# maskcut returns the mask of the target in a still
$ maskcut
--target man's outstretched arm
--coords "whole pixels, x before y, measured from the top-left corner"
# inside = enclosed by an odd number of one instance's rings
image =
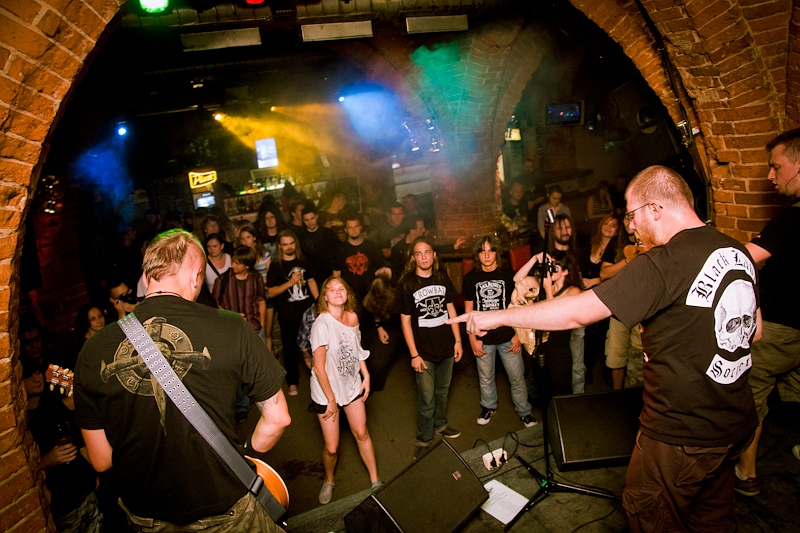
[[[466,313],[446,322],[451,323],[463,322],[467,324],[467,332],[479,336],[484,335],[490,330],[503,326],[529,328],[547,331],[567,330],[582,327],[612,316],[611,312],[592,290],[572,296],[566,296],[556,299],[548,300],[531,305],[518,307],[512,307],[504,310]]]

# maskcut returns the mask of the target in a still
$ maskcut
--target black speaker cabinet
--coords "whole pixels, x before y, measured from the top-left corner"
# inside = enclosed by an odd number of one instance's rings
[[[345,529],[348,533],[429,532],[443,533],[456,531],[468,521],[489,496],[483,485],[468,465],[447,441],[442,440],[435,444],[422,456],[365,500],[344,517]]]
[[[607,392],[553,397],[548,410],[549,440],[559,471],[564,471],[622,465],[627,464],[632,453],[639,424],[639,417],[643,404],[641,387]]]

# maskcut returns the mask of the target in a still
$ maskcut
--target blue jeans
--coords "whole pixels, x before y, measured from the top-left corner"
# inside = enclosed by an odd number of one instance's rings
[[[571,330],[569,345],[572,357],[572,394],[581,394],[585,392],[586,370],[584,363],[584,354],[585,346],[584,342],[585,328],[582,327]]]
[[[421,446],[429,446],[433,439],[434,429],[439,430],[447,427],[447,402],[454,361],[454,357],[451,356],[438,363],[425,360],[428,369],[416,374],[417,394],[417,431],[415,444]]]
[[[525,371],[522,356],[522,351],[515,353],[510,352],[512,341],[496,345],[483,344],[483,349],[487,354],[475,357],[478,371],[481,400],[481,406],[488,409],[496,409],[498,400],[495,376],[496,355],[499,354],[509,379],[515,410],[520,417],[531,415],[531,406],[528,400],[528,394],[525,379]]]

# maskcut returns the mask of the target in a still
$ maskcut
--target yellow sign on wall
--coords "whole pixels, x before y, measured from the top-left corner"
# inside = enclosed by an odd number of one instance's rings
[[[215,182],[217,181],[217,172],[213,170],[212,171],[202,172],[189,172],[189,178],[190,188],[199,188]]]

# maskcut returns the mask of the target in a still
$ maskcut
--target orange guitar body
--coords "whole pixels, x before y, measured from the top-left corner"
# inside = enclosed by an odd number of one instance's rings
[[[247,456],[245,457],[255,465],[257,475],[262,478],[265,486],[273,496],[284,509],[288,509],[289,501],[289,495],[288,490],[284,482],[278,473],[273,468],[263,461]]]

